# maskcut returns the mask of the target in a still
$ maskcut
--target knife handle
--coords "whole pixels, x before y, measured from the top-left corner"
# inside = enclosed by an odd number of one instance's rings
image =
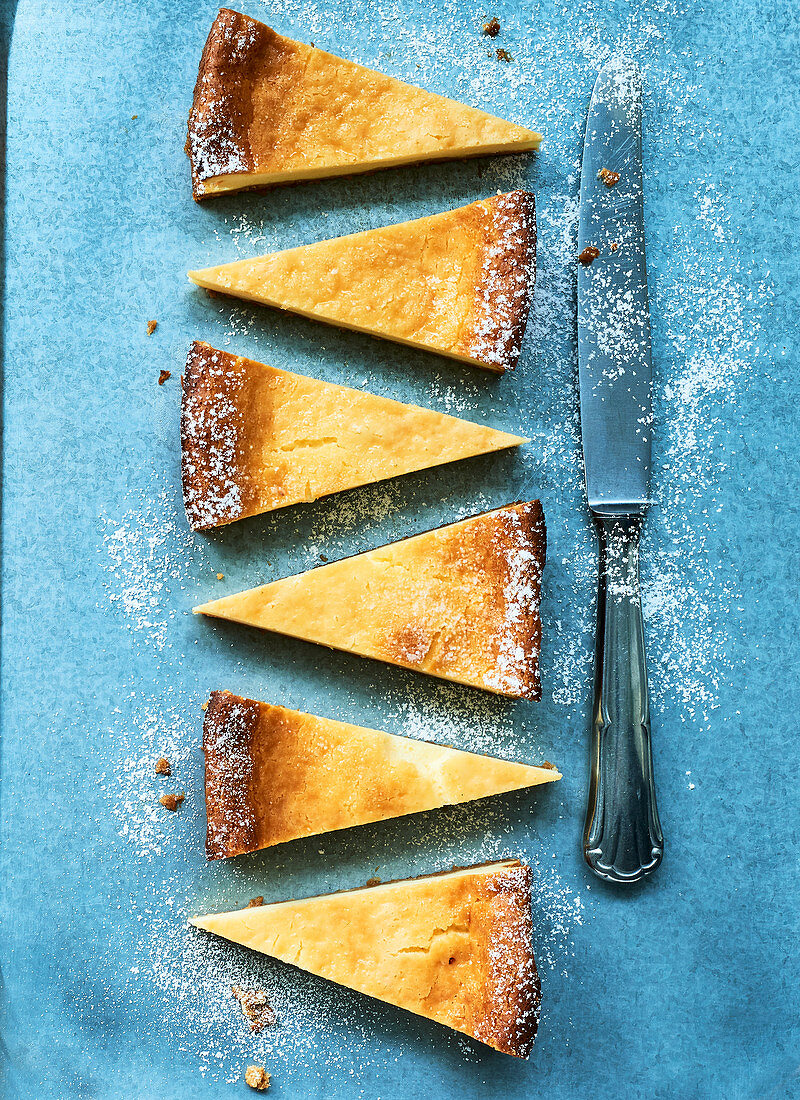
[[[635,883],[657,868],[663,856],[663,838],[657,809],[652,762],[649,703],[639,578],[639,535],[642,517],[596,517],[600,551],[598,610],[589,801],[584,834],[584,855],[590,867],[599,877],[614,883]]]

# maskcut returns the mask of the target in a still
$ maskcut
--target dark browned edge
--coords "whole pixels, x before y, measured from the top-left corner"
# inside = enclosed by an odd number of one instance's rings
[[[546,562],[547,540],[546,524],[542,505],[539,499],[528,502],[519,501],[505,507],[523,506],[518,514],[522,517],[525,537],[539,564],[538,575],[536,579],[537,599],[536,604],[537,610],[529,615],[526,625],[526,634],[531,638],[536,655],[534,665],[530,672],[531,689],[521,694],[520,698],[532,701],[540,701],[542,697],[540,661],[542,629],[540,610],[542,579]]]
[[[500,199],[513,199],[514,210],[501,212],[503,217],[514,221],[518,232],[510,245],[498,259],[493,269],[491,277],[510,277],[511,273],[522,271],[526,272],[525,293],[522,297],[511,299],[511,316],[507,319],[514,332],[513,346],[521,347],[528,318],[536,273],[536,250],[537,238],[535,204],[535,197],[532,192],[519,189],[496,197]],[[491,366],[498,374],[514,370],[518,362],[520,353],[508,355],[502,363]],[[496,342],[505,326],[498,319],[496,327],[486,335]],[[477,293],[482,294],[482,287],[478,286]]]
[[[187,128],[187,137],[185,149],[191,165],[193,198],[198,202],[208,197],[203,190],[203,181],[198,175],[191,151],[191,138],[206,105],[212,101],[218,108],[225,100],[226,118],[226,138],[233,133],[240,153],[252,171],[252,158],[246,137],[248,125],[241,101],[243,97],[235,95],[231,86],[230,45],[229,34],[242,27],[253,25],[268,31],[266,25],[243,14],[227,8],[221,8],[211,27],[201,56]],[[241,82],[246,73],[239,71],[236,84]]]
[[[244,789],[231,789],[237,786],[231,782],[230,757],[228,753],[218,751],[220,733],[226,729],[230,710],[234,707],[248,707],[248,722],[234,745],[228,736],[227,747],[243,754],[250,753],[253,737],[260,715],[260,704],[256,701],[237,696],[227,691],[213,691],[210,696],[203,724],[203,751],[205,759],[205,792],[207,821],[206,854],[209,861],[254,851],[256,844],[256,827],[255,810],[248,781]]]
[[[493,1040],[497,1049],[507,1054],[525,1059],[530,1055],[538,1029],[541,1005],[541,983],[532,948],[531,871],[529,866],[517,860],[517,866],[523,869],[525,881],[521,889],[502,880],[491,884],[491,889],[498,893],[512,893],[522,918],[518,932],[520,950],[527,952],[530,969],[530,982],[520,982],[515,974],[506,973],[507,982],[500,991],[501,1003],[495,1006],[494,1017],[489,1020],[488,1029],[481,1041]]]
[[[189,426],[189,399],[193,398],[207,406],[214,404],[219,396],[208,387],[207,367],[212,355],[224,356],[234,362],[238,357],[212,347],[203,341],[194,340],[190,347],[181,381],[182,388],[180,422],[181,466],[181,481],[183,500],[188,522],[193,531],[214,529],[222,523],[204,524],[196,522],[195,509],[190,506],[190,494],[200,498],[208,496],[207,480],[204,476],[205,460],[202,450],[192,441]]]

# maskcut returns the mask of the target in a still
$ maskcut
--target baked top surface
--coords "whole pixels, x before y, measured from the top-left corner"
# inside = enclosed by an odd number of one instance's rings
[[[182,383],[181,436],[183,498],[189,522],[194,529],[204,529],[379,480],[523,443],[521,438],[426,409],[284,371],[216,349],[196,340],[189,351]]]
[[[206,784],[207,852],[209,858],[236,855],[293,839],[466,801],[559,779],[558,770],[493,758],[323,718],[223,692],[211,692],[203,727]]]
[[[215,19],[202,54],[188,126],[187,152],[190,158],[195,199],[226,190],[291,179],[364,171],[387,165],[485,152],[536,149],[541,139],[537,133],[285,37],[248,16],[222,8]]]
[[[190,278],[200,286],[442,353],[499,372],[515,367],[519,357],[533,290],[536,264],[536,231],[534,195],[520,189],[427,217],[188,273]]]
[[[540,987],[531,945],[530,869],[512,860],[322,896],[194,918],[193,925],[296,965],[331,980],[449,1026],[509,1054],[528,1057],[538,1026]]]
[[[282,580],[216,600],[195,608],[197,612],[264,628],[514,697],[540,699],[539,658],[541,638],[539,603],[546,542],[545,524],[540,501],[513,504]]]

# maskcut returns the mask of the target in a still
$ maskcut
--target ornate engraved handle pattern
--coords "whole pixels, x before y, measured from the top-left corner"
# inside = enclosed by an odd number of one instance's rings
[[[639,585],[639,545],[640,517],[596,518],[600,547],[598,614],[589,801],[584,834],[584,856],[597,876],[617,884],[638,882],[659,865],[663,854],[663,838],[657,809],[652,762],[649,706],[642,612]]]

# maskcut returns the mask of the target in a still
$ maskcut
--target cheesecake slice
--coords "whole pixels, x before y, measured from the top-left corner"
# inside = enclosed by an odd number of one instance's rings
[[[350,174],[421,161],[536,150],[542,135],[288,38],[246,15],[222,8],[213,23],[202,54],[188,126],[186,150],[190,157],[194,198],[198,201],[210,195],[300,180]]]
[[[188,273],[191,280],[202,287],[434,352],[497,372],[514,368],[519,358],[535,276],[536,236],[534,196],[518,189],[435,215]]]
[[[194,918],[192,925],[297,966],[312,973],[453,1028],[509,1055],[528,1057],[538,1026],[541,991],[531,944],[530,868],[514,859],[348,891]]]
[[[512,697],[536,700],[541,697],[538,657],[541,637],[539,602],[546,541],[545,525],[540,501],[513,504],[296,575],[195,607],[195,612],[266,629]]]
[[[553,766],[536,767],[467,752],[311,715],[233,695],[225,690],[211,693],[203,725],[207,827],[206,853],[209,859],[239,855],[291,840],[481,798],[559,780],[561,776]]]
[[[181,436],[183,498],[190,527],[201,530],[387,478],[526,443],[526,439],[415,406],[284,371],[194,342],[189,352],[182,383]]]

